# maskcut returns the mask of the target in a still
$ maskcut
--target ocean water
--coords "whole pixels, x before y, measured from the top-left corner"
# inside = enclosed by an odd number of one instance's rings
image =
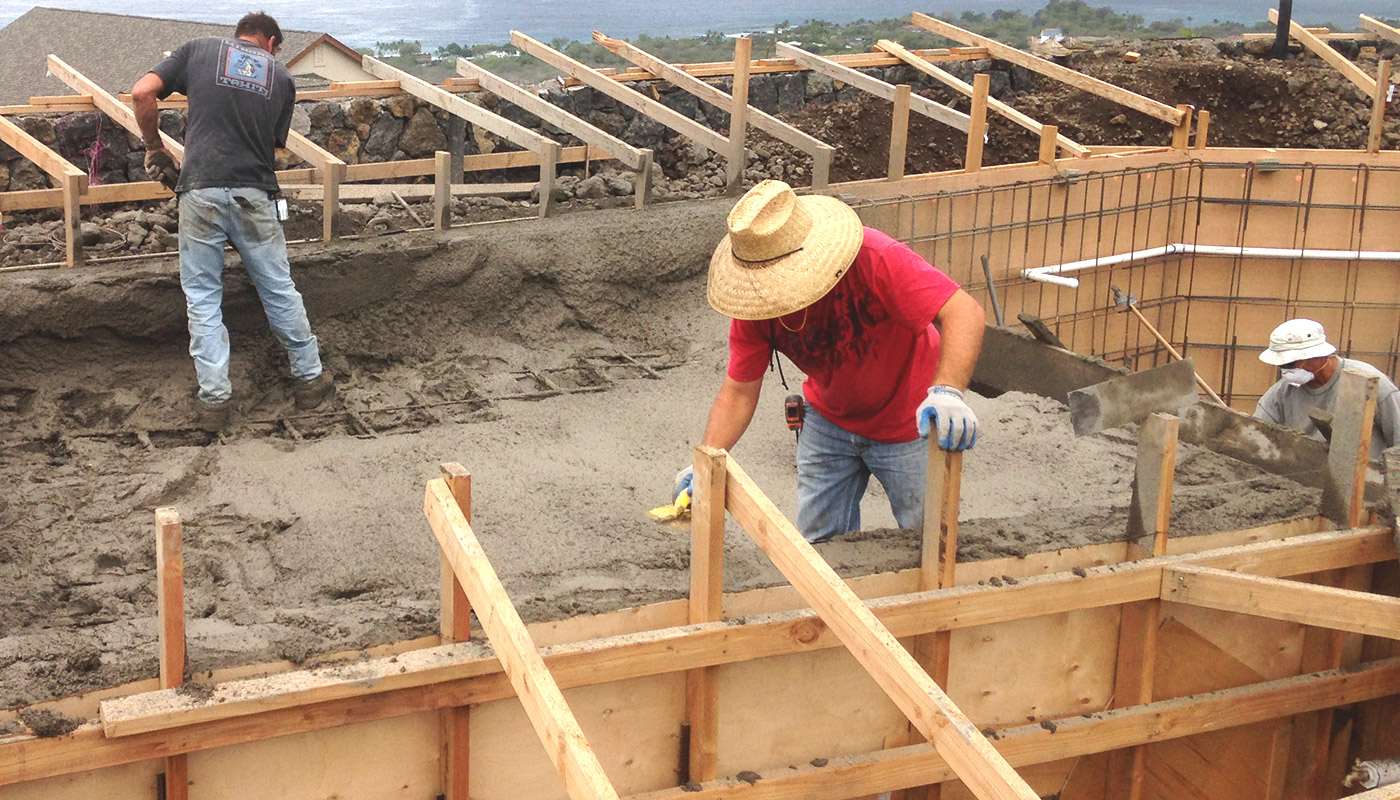
[[[642,34],[678,36],[698,35],[713,30],[729,33],[768,30],[785,21],[795,24],[814,18],[837,22],[907,16],[912,9],[950,18],[967,9],[983,13],[1002,8],[1031,12],[1043,7],[1045,2],[1018,0],[938,0],[914,5],[896,0],[712,0],[705,2],[640,2],[636,0],[467,0],[365,0],[342,4],[327,4],[319,0],[254,0],[246,6],[212,6],[187,0],[147,0],[141,4],[114,3],[109,0],[43,0],[50,7],[224,23],[232,23],[247,10],[259,8],[275,16],[284,28],[327,32],[353,47],[402,39],[420,41],[427,51],[446,43],[468,44],[506,42],[513,28],[546,42],[559,38],[587,41],[594,29],[623,39]],[[1236,2],[1213,0],[1170,0],[1162,4],[1145,0],[1089,0],[1092,6],[1110,5],[1120,12],[1140,14],[1149,21],[1181,18],[1195,23],[1264,20],[1275,0]],[[1385,16],[1400,13],[1400,0],[1295,0],[1294,17],[1308,23],[1332,22],[1355,29],[1358,13]],[[0,0],[0,27],[29,10],[34,4],[23,0]]]

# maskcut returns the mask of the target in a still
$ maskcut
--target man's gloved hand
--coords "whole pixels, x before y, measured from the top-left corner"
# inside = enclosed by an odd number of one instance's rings
[[[673,496],[673,503],[684,493],[690,495],[693,501],[693,491],[694,475],[693,466],[688,465],[677,473],[675,477]]]
[[[931,428],[935,430],[938,443],[944,450],[957,451],[972,449],[975,444],[978,426],[976,415],[963,399],[961,391],[946,385],[937,385],[930,388],[927,397],[916,410],[916,424],[921,437],[929,436]]]
[[[168,189],[173,191],[178,183],[180,174],[179,170],[170,154],[163,148],[147,149],[144,162],[146,173],[151,180],[160,182]]]

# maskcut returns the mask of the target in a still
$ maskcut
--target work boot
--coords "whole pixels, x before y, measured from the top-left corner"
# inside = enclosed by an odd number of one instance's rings
[[[328,372],[323,370],[317,377],[301,382],[294,391],[295,404],[297,409],[305,411],[317,408],[328,398],[334,394],[335,389],[332,377]]]
[[[233,402],[229,399],[213,405],[207,405],[199,401],[195,424],[198,428],[209,433],[218,433],[224,430],[230,425],[233,408]]]

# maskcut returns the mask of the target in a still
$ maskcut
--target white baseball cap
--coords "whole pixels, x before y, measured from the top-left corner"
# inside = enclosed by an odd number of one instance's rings
[[[1275,366],[1281,366],[1298,361],[1334,354],[1337,349],[1326,340],[1325,331],[1321,323],[1310,319],[1298,318],[1283,323],[1273,330],[1270,335],[1268,348],[1260,353],[1259,358],[1263,363]]]

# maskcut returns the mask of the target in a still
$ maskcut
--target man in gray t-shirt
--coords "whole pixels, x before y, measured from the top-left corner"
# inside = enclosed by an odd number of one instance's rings
[[[1400,432],[1400,391],[1391,379],[1369,364],[1336,356],[1336,347],[1327,342],[1322,324],[1309,319],[1294,319],[1282,324],[1271,333],[1269,348],[1260,354],[1260,361],[1280,368],[1282,378],[1265,392],[1258,402],[1255,417],[1298,430],[1319,441],[1325,439],[1308,414],[1314,408],[1331,412],[1335,410],[1342,369],[1352,369],[1378,378],[1378,392],[1369,457],[1378,462],[1384,449],[1394,445]]]
[[[222,318],[224,244],[231,243],[241,254],[244,267],[257,289],[272,330],[285,347],[297,385],[292,394],[299,409],[316,408],[335,391],[330,375],[322,370],[317,339],[311,330],[301,296],[291,279],[284,234],[276,208],[275,148],[286,145],[295,97],[294,81],[275,56],[283,40],[279,25],[270,16],[259,12],[242,17],[231,38],[202,38],[186,42],[144,76],[132,88],[133,106],[147,149],[146,165],[153,178],[170,184],[178,195],[181,284],[186,296],[192,354],[198,379],[199,426],[217,432],[231,422],[233,390],[229,378],[230,337]],[[166,150],[158,130],[158,99],[180,92],[189,100],[183,164],[176,179],[172,155]]]

